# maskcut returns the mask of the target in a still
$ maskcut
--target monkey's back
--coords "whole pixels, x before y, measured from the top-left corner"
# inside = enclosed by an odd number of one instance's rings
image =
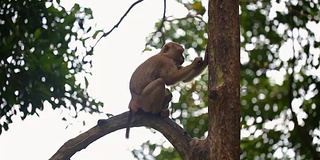
[[[133,93],[140,95],[143,89],[150,83],[158,78],[161,78],[160,73],[160,72],[166,63],[169,63],[164,61],[168,61],[168,60],[165,56],[158,54],[151,57],[137,67],[137,68],[133,73],[130,80],[130,92]]]

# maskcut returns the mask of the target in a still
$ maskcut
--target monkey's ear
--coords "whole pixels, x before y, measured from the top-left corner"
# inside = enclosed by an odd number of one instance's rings
[[[165,44],[162,49],[163,54],[164,53],[168,52],[169,48],[170,48],[168,44]]]

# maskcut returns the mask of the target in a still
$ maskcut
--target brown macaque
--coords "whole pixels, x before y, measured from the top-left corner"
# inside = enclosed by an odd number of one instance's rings
[[[170,42],[165,44],[159,53],[151,57],[141,64],[134,72],[130,80],[130,92],[132,97],[129,106],[130,112],[129,110],[128,122],[126,132],[126,138],[129,138],[129,131],[131,126],[131,122],[133,114],[140,110],[146,112],[150,112],[153,114],[159,114],[162,116],[169,116],[169,112],[168,107],[170,102],[172,98],[172,95],[169,90],[165,88],[165,85],[172,85],[181,81],[186,82],[191,80],[202,72],[208,64],[208,53],[205,54],[205,58],[203,61],[201,57],[195,58],[193,62],[189,65],[185,67],[181,66],[184,61],[184,58],[182,54],[184,52],[184,48],[176,42]]]

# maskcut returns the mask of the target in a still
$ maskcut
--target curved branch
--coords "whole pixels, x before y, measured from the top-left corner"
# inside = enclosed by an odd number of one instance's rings
[[[59,148],[59,149],[49,160],[62,160],[69,159],[77,152],[85,148],[93,142],[102,137],[117,130],[125,128],[127,123],[128,111],[121,114],[107,119],[99,120],[97,125],[93,127],[87,131],[81,134],[76,137],[69,140]],[[155,129],[162,133],[170,142],[176,149],[179,153],[182,159],[188,159],[190,148],[190,143],[192,139],[181,127],[169,118],[165,118],[147,113],[141,113],[136,113],[133,117],[131,126],[134,127],[147,126]]]

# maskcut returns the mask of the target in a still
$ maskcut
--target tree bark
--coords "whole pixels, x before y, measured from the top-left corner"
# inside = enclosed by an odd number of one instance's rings
[[[208,32],[209,36],[208,40],[209,54],[209,101],[208,108],[209,116],[208,137],[207,139],[211,145],[210,150],[210,159],[222,160],[235,160],[240,159],[240,77],[240,50],[239,11],[239,4],[238,0],[209,0],[208,21]]]

